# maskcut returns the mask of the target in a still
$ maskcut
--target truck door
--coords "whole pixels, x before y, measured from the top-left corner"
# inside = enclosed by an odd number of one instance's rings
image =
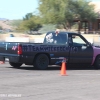
[[[71,34],[70,36],[69,34],[69,39],[73,40],[72,41],[71,43],[70,41],[70,61],[68,62],[73,63],[86,63],[90,64],[92,62],[93,56],[93,48],[86,39],[82,36],[78,34]]]
[[[51,65],[54,64],[54,65],[57,64],[57,65],[61,63],[64,58],[66,58],[67,62],[69,58],[69,47],[64,45],[58,45],[60,46],[54,45],[56,46],[51,46],[53,49],[53,51],[47,53],[51,54],[50,55],[51,61]],[[50,47],[50,46],[49,45],[49,47]]]

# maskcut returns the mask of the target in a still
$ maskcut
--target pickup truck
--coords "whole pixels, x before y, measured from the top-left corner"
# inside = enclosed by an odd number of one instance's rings
[[[14,67],[21,67],[22,64],[28,65],[32,65],[36,68],[40,70],[44,70],[48,68],[48,65],[61,65],[63,59],[66,59],[66,63],[71,64],[80,64],[80,66],[83,64],[88,65],[92,65],[97,69],[99,69],[100,67],[100,48],[94,46],[90,43],[80,34],[74,32],[70,32],[52,31],[51,32],[47,32],[47,33],[45,36],[43,43],[27,43],[9,42],[0,42],[0,61],[5,61],[5,58],[8,58],[9,60],[9,64]]]

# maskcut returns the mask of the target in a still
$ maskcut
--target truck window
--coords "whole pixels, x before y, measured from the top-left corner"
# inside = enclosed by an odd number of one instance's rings
[[[56,36],[56,34],[54,33],[51,33],[47,34],[44,40],[44,43],[50,44],[63,45],[67,44],[68,40],[67,42],[67,36],[68,35],[64,34],[61,33]]]
[[[86,43],[80,36],[76,35],[75,38],[72,38],[73,45],[76,45],[74,46],[79,45],[86,45]]]
[[[56,45],[57,44],[63,44],[61,45],[67,44],[67,35],[65,34],[58,34],[58,36],[54,36],[54,41],[57,41]]]

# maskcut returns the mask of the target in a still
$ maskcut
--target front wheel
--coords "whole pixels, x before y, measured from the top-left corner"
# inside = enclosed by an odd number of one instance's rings
[[[100,69],[100,55],[98,57],[97,55],[94,65],[95,69]]]
[[[9,62],[10,65],[15,68],[19,68],[22,64],[23,63],[19,63]]]
[[[47,69],[47,68],[49,64],[49,59],[47,55],[45,54],[39,54],[35,59],[34,63],[34,67],[38,69],[43,70]]]

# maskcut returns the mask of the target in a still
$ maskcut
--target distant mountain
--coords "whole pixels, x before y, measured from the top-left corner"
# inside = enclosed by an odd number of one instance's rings
[[[13,28],[12,24],[11,26],[11,21],[7,19],[3,18],[4,19],[0,18],[0,26],[4,29],[8,29],[12,30]]]

